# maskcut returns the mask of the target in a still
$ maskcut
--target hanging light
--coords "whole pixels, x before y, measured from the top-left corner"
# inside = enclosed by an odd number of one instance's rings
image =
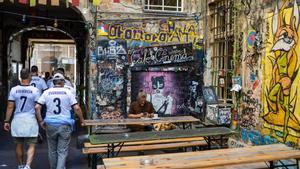
[[[55,19],[54,24],[55,29],[57,27],[58,27],[57,19]]]

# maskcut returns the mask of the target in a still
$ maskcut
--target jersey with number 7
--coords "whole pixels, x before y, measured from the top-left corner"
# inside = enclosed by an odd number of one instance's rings
[[[70,119],[71,117],[70,110],[73,108],[71,107],[77,104],[77,101],[75,97],[71,92],[70,90],[63,87],[55,87],[49,89],[45,91],[39,99],[37,103],[43,105],[45,104],[47,108],[46,117],[47,118],[57,119],[59,123],[62,118],[66,119]]]
[[[27,113],[28,115],[35,116],[35,108],[34,110],[35,103],[38,99],[40,95],[39,90],[36,88],[32,86],[26,85],[19,85],[17,86],[12,88],[9,95],[8,101],[13,102],[15,102],[15,108],[14,115],[15,117],[25,113]]]

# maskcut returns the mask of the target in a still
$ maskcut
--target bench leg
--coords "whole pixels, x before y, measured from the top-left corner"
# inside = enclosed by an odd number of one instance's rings
[[[211,148],[211,137],[208,137],[208,150],[212,149]]]
[[[91,164],[92,169],[97,169],[97,154],[92,154],[92,166]]]
[[[87,156],[88,163],[88,167],[91,167],[91,157],[89,153]]]
[[[268,168],[273,169],[275,168],[274,163],[273,161],[269,161],[270,167]]]
[[[98,157],[100,159],[100,163],[99,164],[103,165],[103,163],[104,165],[103,160],[101,155],[98,156],[97,154],[92,154],[92,161],[91,168],[93,169],[97,169],[97,165]]]

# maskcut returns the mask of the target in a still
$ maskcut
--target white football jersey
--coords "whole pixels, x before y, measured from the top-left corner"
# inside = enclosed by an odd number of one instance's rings
[[[49,88],[53,88],[54,86],[53,79],[49,79],[47,82],[48,89]],[[72,83],[68,80],[66,78],[65,81],[65,85],[68,86],[73,87]]]
[[[64,87],[54,87],[45,91],[39,99],[37,104],[46,105],[47,109],[46,116],[46,118],[48,117],[60,119],[63,117],[64,118],[71,118],[71,114],[70,111],[72,108],[72,106],[76,105],[77,101],[75,97],[70,90]]]
[[[35,104],[38,100],[40,96],[40,93],[38,88],[28,85],[19,85],[17,86],[12,88],[10,92],[8,100],[14,102],[15,102],[15,109],[14,114],[15,118],[17,116],[27,115],[25,116],[31,115],[35,117],[35,108],[34,110]]]
[[[38,76],[32,76],[32,80],[30,81],[30,85],[35,87],[39,89],[40,93],[44,93],[42,92],[44,91],[48,88],[46,83],[44,79],[43,79]]]

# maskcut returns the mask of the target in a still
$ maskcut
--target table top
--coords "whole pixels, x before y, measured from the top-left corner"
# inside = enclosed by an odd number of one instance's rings
[[[106,169],[129,169],[136,168],[159,169],[163,168],[174,169],[181,169],[183,168],[187,169],[216,167],[221,166],[250,163],[270,161],[280,160],[287,159],[295,159],[300,158],[300,151],[293,149],[282,144],[275,144],[271,145],[256,146],[241,148],[227,149],[223,149],[204,151],[191,152],[179,153],[166,154],[143,156],[122,157],[118,158],[108,158],[104,159],[104,164]],[[143,164],[146,158],[149,161],[153,161],[153,164]]]
[[[226,127],[213,127],[211,128],[190,129],[184,130],[179,130],[159,131],[137,132],[136,132],[117,134],[94,135],[90,135],[89,137],[91,144],[108,144],[124,142],[142,141],[157,140],[168,139],[181,138],[202,137],[214,136],[225,135],[233,134],[236,132]]]
[[[151,118],[145,119],[134,119],[130,118],[124,119],[101,119],[89,120],[85,120],[85,126],[98,126],[117,125],[143,125],[159,123],[182,123],[199,122],[200,120],[191,116],[174,116],[170,117],[159,117],[159,119],[155,119],[155,120]]]

